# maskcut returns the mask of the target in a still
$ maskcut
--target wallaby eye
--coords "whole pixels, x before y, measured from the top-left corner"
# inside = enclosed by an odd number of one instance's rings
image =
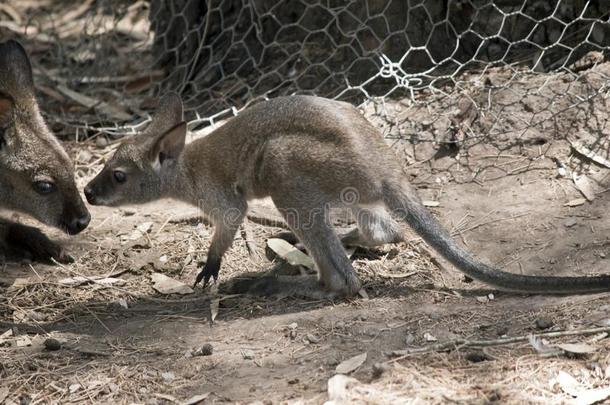
[[[115,180],[119,183],[124,183],[127,179],[125,172],[119,170],[115,170],[114,172],[113,170],[113,176]]]
[[[56,190],[56,186],[52,183],[47,181],[37,181],[33,183],[33,187],[37,193],[44,195],[49,194],[55,191]]]

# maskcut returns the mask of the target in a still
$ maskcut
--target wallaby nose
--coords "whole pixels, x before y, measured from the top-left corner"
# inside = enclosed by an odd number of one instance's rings
[[[69,229],[68,229],[70,234],[77,234],[84,230],[88,225],[90,223],[91,217],[89,213],[87,211],[87,213],[71,221],[69,225]]]
[[[90,204],[94,205],[95,203],[95,199],[92,187],[89,185],[87,185],[84,190],[84,193],[87,200]]]

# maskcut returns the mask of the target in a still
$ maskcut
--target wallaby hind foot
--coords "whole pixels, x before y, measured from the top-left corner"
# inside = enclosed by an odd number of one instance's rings
[[[355,295],[361,288],[360,283],[337,235],[328,221],[328,216],[323,207],[319,206],[309,206],[305,203],[306,199],[301,197],[301,193],[307,194],[307,190],[300,190],[291,194],[272,197],[276,206],[293,232],[303,244],[314,261],[319,274],[320,289],[334,292],[339,295]]]
[[[63,248],[58,244],[50,240],[46,235],[36,228],[20,224],[10,222],[0,224],[2,239],[0,243],[0,250],[3,251],[5,258],[13,260],[33,260],[52,264],[53,260],[65,264],[75,262],[73,258],[64,252]]]

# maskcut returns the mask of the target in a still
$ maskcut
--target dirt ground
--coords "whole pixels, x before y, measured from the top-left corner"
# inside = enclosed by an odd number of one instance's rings
[[[411,233],[406,243],[356,251],[352,260],[369,298],[330,301],[215,295],[199,288],[189,295],[160,295],[152,288],[151,273],[159,272],[190,285],[197,273],[196,262],[204,257],[213,230],[198,218],[197,210],[168,200],[139,207],[111,208],[91,207],[93,222],[83,234],[71,239],[51,229],[47,232],[63,242],[77,262],[62,267],[33,263],[6,264],[0,273],[0,403],[188,403],[301,403],[305,404],[336,403],[565,403],[575,400],[590,404],[593,393],[606,398],[610,368],[608,333],[578,332],[610,325],[610,293],[561,297],[504,293],[470,280],[439,258]],[[610,255],[607,168],[582,156],[572,147],[577,140],[601,155],[609,132],[604,96],[539,121],[529,113],[528,105],[542,102],[534,97],[510,99],[522,85],[545,90],[536,77],[524,77],[512,84],[513,92],[494,91],[494,105],[469,122],[471,133],[487,133],[487,143],[467,134],[444,157],[437,154],[441,145],[428,141],[445,132],[464,111],[462,101],[445,99],[432,107],[449,111],[446,115],[430,112],[430,105],[404,107],[407,101],[365,106],[365,113],[380,127],[430,208],[465,247],[486,261],[512,272],[531,274],[581,275],[606,273]],[[220,273],[222,283],[248,272],[262,272],[274,266],[265,256],[265,240],[283,229],[248,221],[237,237]],[[66,144],[76,161],[81,186],[100,169],[100,158],[111,152],[113,145],[102,147],[94,140]],[[557,102],[570,104],[570,95],[586,94],[586,84],[559,74],[546,90],[563,94]],[[461,342],[424,353],[416,349],[458,339],[494,341],[511,337],[525,338],[477,349]],[[366,360],[343,381],[332,379],[339,364],[366,352]],[[550,345],[587,342],[586,354],[548,353]],[[111,286],[86,279],[70,287],[61,280],[77,276],[111,276],[120,280]],[[526,125],[514,120],[494,133],[497,116],[521,116]],[[574,172],[586,177],[590,201],[584,198],[574,180]],[[473,78],[472,100],[488,97],[486,90]],[[527,340],[531,334],[566,331],[567,336]],[[607,63],[596,67],[589,80],[601,80],[610,68]],[[61,349],[50,350],[43,345],[47,338],[58,339]],[[255,211],[271,215],[267,202],[256,202]],[[427,116],[444,117],[430,123]]]

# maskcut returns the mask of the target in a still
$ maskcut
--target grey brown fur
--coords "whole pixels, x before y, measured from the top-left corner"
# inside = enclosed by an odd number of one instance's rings
[[[47,127],[41,115],[35,96],[35,91],[29,59],[23,47],[14,40],[0,44],[0,207],[25,213],[48,225],[59,228],[68,233],[75,234],[83,230],[89,222],[90,216],[81,198],[74,179],[73,164],[60,144]],[[35,259],[69,261],[69,256],[65,255],[60,247],[51,241],[37,229],[9,222],[1,222],[0,227],[0,253],[30,256]]]
[[[92,204],[113,205],[143,203],[168,196],[199,206],[216,226],[207,261],[197,280],[217,277],[222,257],[232,243],[235,234],[246,213],[249,200],[270,196],[290,227],[305,246],[317,265],[322,291],[351,295],[359,290],[360,284],[341,243],[369,246],[401,241],[402,235],[395,218],[407,223],[432,246],[465,274],[501,289],[523,292],[552,293],[574,293],[610,290],[610,277],[543,277],[519,275],[501,271],[478,261],[456,244],[447,232],[423,205],[378,131],[351,104],[308,96],[282,97],[259,103],[247,109],[207,136],[184,147],[186,126],[182,121],[181,101],[176,95],[168,95],[159,107],[163,118],[155,117],[147,132],[125,142],[84,192]],[[328,213],[334,207],[349,208],[356,214],[358,228],[340,239],[329,224]]]

